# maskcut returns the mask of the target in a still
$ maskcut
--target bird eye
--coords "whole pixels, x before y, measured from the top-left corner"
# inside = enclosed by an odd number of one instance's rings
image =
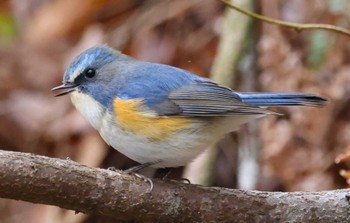
[[[88,68],[83,72],[85,77],[88,78],[93,78],[96,74],[96,73],[95,69],[89,68]]]

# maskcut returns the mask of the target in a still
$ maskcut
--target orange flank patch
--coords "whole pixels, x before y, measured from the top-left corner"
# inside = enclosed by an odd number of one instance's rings
[[[119,126],[123,129],[148,138],[155,141],[165,139],[175,133],[181,130],[189,127],[191,123],[189,119],[181,117],[157,116],[149,112],[142,110],[141,99],[128,100],[114,99],[114,109],[116,116],[116,121]]]

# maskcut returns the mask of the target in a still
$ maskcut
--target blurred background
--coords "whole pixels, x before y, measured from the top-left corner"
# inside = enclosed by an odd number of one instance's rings
[[[170,64],[213,79],[225,85],[241,91],[268,91],[305,92],[318,94],[328,98],[329,102],[324,108],[312,108],[298,107],[273,109],[285,115],[277,117],[267,117],[242,127],[238,133],[232,133],[186,168],[180,168],[172,172],[174,178],[184,176],[194,183],[224,187],[276,191],[316,191],[348,187],[347,180],[349,176],[347,159],[350,153],[350,53],[349,36],[322,30],[298,31],[256,21],[225,7],[219,0],[91,0],[0,0],[0,149],[33,153],[64,159],[69,158],[81,164],[105,168],[113,166],[119,169],[125,169],[136,164],[105,144],[98,134],[72,106],[68,97],[54,98],[50,89],[61,83],[65,68],[71,59],[82,51],[96,44],[107,43],[111,46],[141,60]],[[238,5],[270,17],[298,23],[325,23],[350,28],[350,2],[343,0],[234,0]],[[4,199],[0,199],[0,223],[35,222],[78,222],[86,223],[101,222],[116,222],[111,219],[80,214],[54,207]],[[159,177],[166,172],[159,171]]]

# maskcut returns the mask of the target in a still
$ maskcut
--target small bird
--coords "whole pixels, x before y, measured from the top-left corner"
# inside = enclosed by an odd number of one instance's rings
[[[137,169],[148,167],[160,168],[184,166],[205,150],[205,148],[221,139],[224,135],[238,129],[240,125],[264,116],[278,114],[263,107],[272,106],[323,106],[327,99],[312,94],[294,93],[250,93],[236,92],[229,88],[217,84],[210,80],[172,66],[162,64],[140,61],[123,54],[105,45],[98,45],[83,52],[70,63],[63,77],[63,84],[51,90],[63,90],[58,96],[69,94],[72,102],[76,108],[91,124],[100,134],[105,142],[123,154],[141,164]]]

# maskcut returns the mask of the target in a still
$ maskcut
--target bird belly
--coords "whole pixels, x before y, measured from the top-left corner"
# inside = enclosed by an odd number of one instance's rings
[[[235,121],[241,122],[241,117],[222,117],[198,119],[185,129],[177,132],[161,140],[153,140],[145,136],[127,130],[114,123],[115,123],[113,115],[107,114],[104,120],[106,120],[99,131],[104,140],[110,145],[117,150],[128,157],[140,163],[156,163],[151,167],[159,168],[183,166],[189,163],[209,146],[215,143],[227,133],[239,127],[235,125]],[[253,117],[248,118],[252,119]]]
[[[201,133],[201,127],[204,123],[197,122],[183,130],[172,134],[160,139],[149,138],[148,136],[130,131],[117,125],[115,121],[108,121],[104,122],[100,131],[101,136],[107,143],[120,152],[130,158],[140,163],[157,163],[152,167],[171,167],[182,166],[186,164],[196,157],[199,153],[205,149],[205,145],[202,146],[201,138],[203,138],[203,133]],[[110,117],[103,119],[106,120],[114,120],[111,115],[106,115]]]

